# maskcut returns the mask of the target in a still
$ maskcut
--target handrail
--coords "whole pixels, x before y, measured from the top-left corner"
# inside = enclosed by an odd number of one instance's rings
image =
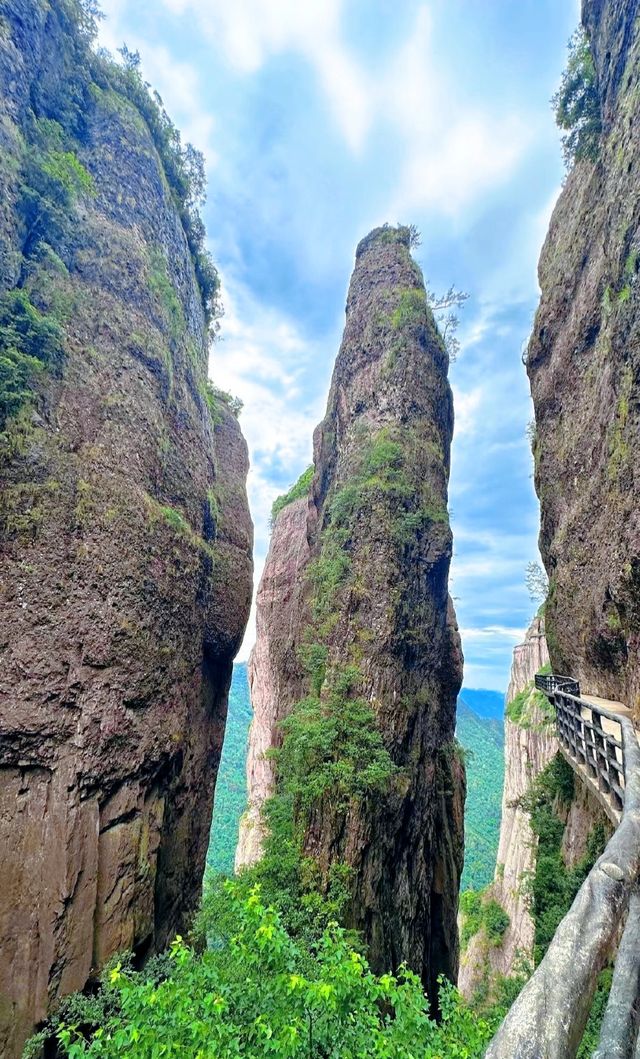
[[[580,696],[580,685],[575,679],[558,675],[550,674],[536,674],[534,680],[536,688],[549,696],[556,691],[564,691],[578,697]]]
[[[485,1053],[485,1059],[571,1059],[576,1055],[585,1027],[599,975],[618,942],[621,923],[627,920],[602,1028],[598,1059],[632,1059],[638,1038],[637,1004],[640,985],[637,975],[631,992],[625,967],[632,963],[631,953],[640,934],[640,903],[634,898],[640,873],[640,747],[632,722],[625,713],[618,714],[556,686],[571,678],[557,678],[549,697],[558,711],[558,731],[563,753],[583,752],[587,764],[595,768],[598,776],[613,768],[609,734],[595,721],[604,717],[620,726],[621,740],[612,737],[620,779],[609,785],[620,800],[619,825],[579,891],[571,908],[558,927],[543,959],[519,995]],[[575,749],[566,725],[575,733]]]
[[[613,823],[618,827],[623,809],[625,780],[623,742],[602,725],[605,719],[620,727],[620,733],[622,737],[621,716],[600,705],[561,690],[557,690],[548,696],[556,709],[556,722],[560,746],[572,766],[582,773]]]

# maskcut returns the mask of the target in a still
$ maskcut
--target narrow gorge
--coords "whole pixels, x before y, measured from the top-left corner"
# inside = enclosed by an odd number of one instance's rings
[[[275,4],[110,3],[106,28],[95,0],[0,0],[0,857],[0,1059],[454,1059],[628,1059],[640,1054],[640,744],[640,521],[635,446],[640,426],[640,0],[585,0],[553,105],[568,168],[539,261],[540,296],[521,279],[531,263],[524,248],[560,173],[549,167],[533,99],[556,69],[526,38],[533,26],[550,48],[564,22],[550,10],[532,23],[528,4],[464,14],[465,34],[454,33],[436,3],[342,17],[336,6]],[[422,258],[438,286],[451,271],[468,290],[436,295],[417,261],[417,225],[379,223],[413,205],[430,243]],[[142,70],[158,74],[203,151],[186,144]],[[533,620],[522,577],[538,529],[543,569],[530,562],[541,604]],[[268,552],[255,599],[256,637],[250,653],[254,536],[246,483],[256,519],[256,563]],[[150,65],[126,44],[111,58],[125,9],[132,41],[149,45]],[[495,56],[499,97],[484,113],[487,55]],[[450,486],[455,394],[459,425]],[[516,349],[531,326],[523,370]],[[458,329],[457,311],[469,299],[470,318]],[[530,389],[535,418],[524,439]],[[298,481],[269,504],[312,456]]]

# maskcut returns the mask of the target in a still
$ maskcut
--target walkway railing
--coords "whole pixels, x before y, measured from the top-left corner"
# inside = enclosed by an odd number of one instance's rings
[[[553,938],[543,959],[517,998],[485,1054],[487,1059],[573,1059],[579,1048],[600,973],[617,949],[612,988],[602,1024],[600,1042],[593,1059],[640,1059],[640,898],[638,887],[640,872],[640,746],[628,709],[609,709],[593,696],[581,696],[579,686],[572,679],[552,675],[536,677],[536,686],[545,693],[556,708],[558,735],[563,755],[597,795],[617,827],[604,852],[593,867]]]
[[[622,732],[622,716],[591,700],[581,698],[579,685],[575,680],[551,675],[536,675],[535,686],[545,693],[555,708],[558,738],[564,755],[572,766],[583,778],[615,825],[619,824],[623,810],[625,781],[624,772]]]

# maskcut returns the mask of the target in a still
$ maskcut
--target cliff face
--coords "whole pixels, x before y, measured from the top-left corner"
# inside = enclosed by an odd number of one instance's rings
[[[549,656],[545,630],[545,618],[538,614],[533,620],[527,630],[523,644],[515,645],[513,651],[509,682],[505,699],[506,704],[511,703],[533,680],[536,674],[549,664]]]
[[[505,732],[505,773],[500,834],[495,877],[488,896],[497,901],[510,918],[500,943],[487,946],[487,939],[479,934],[472,938],[462,957],[458,988],[470,998],[488,973],[510,975],[518,958],[532,958],[534,939],[534,924],[530,913],[526,885],[536,863],[536,840],[531,828],[528,815],[519,804],[534,779],[557,753],[558,747],[553,725],[544,709],[545,701],[532,685],[533,677],[548,661],[543,617],[535,617],[528,630],[524,642],[514,648],[512,664],[506,701]],[[516,709],[510,708],[516,699]]]
[[[0,336],[3,370],[0,392],[0,849],[4,869],[0,906],[0,1054],[11,1057],[57,996],[74,991],[115,951],[132,948],[141,959],[183,925],[199,898],[232,663],[246,623],[251,591],[251,526],[246,499],[247,451],[235,418],[206,385],[207,331],[203,303],[185,227],[149,122],[88,50],[89,31],[75,3],[7,0],[0,23]]]
[[[541,551],[551,581],[547,610],[547,634],[553,669],[579,677],[588,691],[623,700],[640,716],[640,515],[637,452],[639,438],[640,306],[640,147],[637,130],[640,113],[640,18],[636,0],[583,0],[583,22],[591,42],[603,124],[596,162],[582,161],[573,166],[555,210],[538,269],[542,295],[529,348],[528,366],[536,418],[536,485],[541,505]]]
[[[298,652],[300,632],[299,617],[304,604],[305,574],[310,555],[306,532],[308,500],[300,497],[284,508],[274,521],[269,553],[257,593],[256,609],[256,644],[250,655],[248,670],[253,717],[250,729],[247,763],[247,783],[249,805],[241,820],[235,862],[236,872],[254,863],[262,856],[264,833],[261,807],[273,791],[275,783],[275,768],[273,760],[266,756],[268,750],[280,742],[279,724],[288,715],[291,705],[305,693],[305,679],[300,667]]]
[[[274,778],[257,779],[257,761],[267,743],[283,741],[277,721],[288,713],[301,717],[295,701],[307,694],[303,712],[321,711],[327,731],[335,724],[338,763],[326,761],[336,778],[332,788],[322,788],[321,773],[312,777],[322,790],[296,818],[303,820],[303,853],[312,857],[323,880],[338,863],[349,868],[348,924],[364,932],[374,968],[389,968],[404,960],[421,975],[433,995],[438,973],[455,977],[457,965],[456,910],[462,854],[463,769],[454,747],[455,703],[461,680],[462,652],[447,587],[452,542],[445,506],[453,416],[446,355],[426,303],[422,274],[410,256],[408,229],[381,228],[360,242],[348,295],[345,333],[335,367],[326,415],[314,436],[314,476],[309,496],[278,514],[258,601],[258,637],[252,662],[252,692],[256,709],[249,763],[250,802],[257,811]],[[371,755],[354,764],[358,740],[371,739]],[[384,752],[376,750],[374,737],[381,739]]]

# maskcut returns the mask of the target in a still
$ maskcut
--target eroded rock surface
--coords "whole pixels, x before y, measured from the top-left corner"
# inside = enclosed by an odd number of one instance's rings
[[[255,713],[249,763],[249,794],[253,823],[274,776],[257,763],[269,740],[280,742],[278,722],[301,696],[312,691],[324,703],[339,683],[369,703],[386,750],[401,771],[385,791],[351,798],[346,809],[328,794],[314,802],[306,823],[304,847],[325,880],[333,863],[351,867],[348,924],[363,931],[375,969],[395,967],[404,959],[421,976],[433,996],[440,972],[455,978],[458,957],[456,914],[462,855],[464,771],[454,746],[455,704],[461,681],[460,641],[447,588],[452,539],[446,509],[453,413],[446,353],[427,306],[421,272],[409,254],[409,229],[380,228],[360,242],[348,295],[345,332],[334,370],[326,415],[314,436],[314,477],[309,496],[278,514],[258,601],[258,637],[250,670]],[[240,862],[253,857],[245,829],[238,856]]]
[[[626,702],[640,717],[640,483],[638,477],[640,345],[640,141],[637,134],[640,117],[640,17],[636,0],[583,0],[583,21],[592,45],[603,124],[596,161],[581,161],[572,168],[554,211],[538,268],[542,296],[528,352],[528,367],[536,418],[536,486],[541,505],[541,551],[551,581],[546,613],[548,642],[554,671],[578,677],[586,691]]]
[[[291,706],[305,691],[305,681],[300,669],[298,650],[300,636],[299,619],[306,582],[305,573],[310,553],[306,534],[308,498],[299,498],[280,511],[274,523],[269,553],[257,594],[256,613],[257,627],[256,644],[249,657],[248,674],[253,715],[250,730],[247,760],[247,787],[249,795],[249,805],[241,820],[235,863],[236,872],[256,862],[262,854],[264,835],[261,807],[273,791],[275,780],[275,763],[265,754],[279,742],[279,723],[287,714]]]
[[[548,662],[544,618],[539,616],[531,622],[523,643],[514,648],[506,702],[508,707],[519,694],[523,697],[522,708],[516,721],[505,715],[505,771],[500,834],[495,877],[487,894],[500,904],[509,917],[509,924],[499,944],[488,944],[482,932],[472,938],[461,960],[459,987],[464,996],[471,997],[481,983],[496,974],[511,975],[518,962],[530,960],[533,954],[534,930],[527,893],[527,881],[536,865],[536,839],[526,813],[520,803],[535,778],[558,752],[558,744],[548,711],[541,710],[540,695],[532,686],[533,677]]]
[[[0,903],[0,1054],[11,1058],[57,997],[83,987],[91,973],[116,951],[132,948],[141,959],[184,925],[199,899],[233,658],[243,635],[250,600],[252,530],[246,500],[247,449],[236,421],[222,400],[211,411],[206,399],[207,341],[203,304],[180,214],[148,126],[134,104],[107,85],[93,83],[85,44],[67,13],[74,5],[7,0],[0,23],[0,185],[0,295],[20,287],[40,313],[56,320],[63,334],[62,357],[33,380],[33,394],[0,432],[0,853],[3,869]],[[88,189],[65,206],[69,223],[51,224],[51,246],[32,251],[32,230],[25,224],[21,185],[36,148],[38,173],[89,174]]]

